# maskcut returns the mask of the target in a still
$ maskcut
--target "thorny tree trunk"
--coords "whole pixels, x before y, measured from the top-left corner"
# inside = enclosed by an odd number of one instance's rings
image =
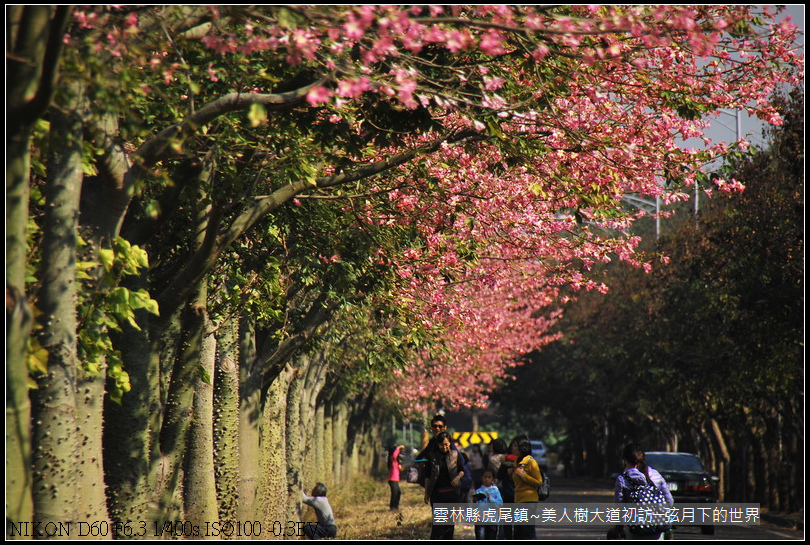
[[[323,458],[320,465],[322,471],[330,476],[331,483],[335,485],[336,479],[333,469],[335,443],[333,413],[331,401],[326,400],[321,402],[319,409],[321,413],[323,425]]]
[[[257,359],[254,325],[251,318],[245,317],[240,320],[239,335],[239,382],[240,394],[238,444],[239,470],[237,520],[256,520],[259,515],[257,509],[260,463],[261,378],[256,371]]]
[[[216,349],[216,342],[213,334],[204,334],[201,347],[199,364],[200,368],[195,378],[193,406],[193,416],[190,424],[184,473],[184,494],[185,520],[200,528],[218,521],[218,515],[214,461],[213,416],[214,397],[212,380],[214,376],[214,365]],[[205,302],[207,290],[203,288],[200,292],[198,302],[200,308]],[[207,319],[203,321],[203,326],[207,331],[209,323]]]
[[[301,489],[309,484],[310,490],[313,483],[303,483],[302,469],[305,441],[303,423],[301,417],[301,401],[304,388],[303,377],[309,364],[309,355],[301,354],[292,361],[290,365],[293,371],[288,387],[286,411],[286,429],[287,489],[288,500],[287,507],[287,520],[301,520]]]
[[[100,374],[92,375],[79,368],[77,382],[76,413],[78,433],[77,442],[79,446],[78,496],[79,520],[110,524],[107,507],[107,489],[103,465],[103,412],[105,392],[105,368]]]
[[[288,463],[284,446],[287,442],[286,427],[287,387],[292,374],[292,369],[288,366],[270,385],[267,392],[263,418],[262,443],[266,447],[262,449],[264,473],[263,481],[266,485],[263,494],[263,503],[267,506],[263,513],[264,520],[275,521],[285,520],[288,500],[287,489],[287,471]]]
[[[161,466],[160,470],[161,478],[157,492],[159,499],[157,510],[149,519],[173,520],[181,514],[181,507],[176,498],[183,460],[185,454],[190,421],[193,416],[194,382],[198,374],[198,368],[205,330],[206,318],[204,309],[188,307],[183,313],[182,341],[181,348],[175,359],[170,381],[165,413],[160,435]]]
[[[347,465],[347,447],[348,443],[347,428],[347,413],[346,406],[341,399],[340,401],[332,403],[333,435],[333,456],[332,475],[336,482],[343,482],[345,479],[345,472]]]
[[[326,434],[325,415],[323,403],[316,403],[315,408],[314,422],[315,430],[313,439],[314,455],[313,474],[319,479],[331,485],[335,484],[331,478],[331,473],[326,462],[327,458],[327,454],[330,446]]]
[[[237,520],[239,459],[239,421],[238,330],[236,318],[229,317],[217,332],[217,353],[214,383],[214,453],[219,519],[225,521]]]
[[[28,394],[28,369],[26,361],[27,344],[32,324],[32,315],[25,288],[30,170],[30,140],[35,122],[43,115],[51,99],[63,42],[62,37],[71,9],[67,7],[37,6],[6,6],[7,31],[6,100],[7,122],[6,145],[6,516],[9,521],[33,521],[31,458],[31,409]]]
[[[37,387],[32,396],[34,486],[33,491],[35,520],[43,522],[65,523],[77,521],[78,477],[88,467],[80,465],[76,415],[77,336],[77,315],[76,256],[79,207],[82,177],[82,117],[79,109],[84,91],[75,84],[66,86],[67,105],[51,110],[51,135],[48,179],[44,191],[46,203],[43,243],[42,282],[39,304],[45,318],[40,336],[42,346],[48,351],[47,371],[37,378]]]
[[[131,387],[119,404],[108,399],[105,404],[104,447],[105,473],[109,490],[110,513],[114,520],[125,521],[147,521],[149,516],[149,502],[153,500],[155,481],[152,460],[156,456],[157,442],[155,438],[159,426],[162,403],[160,397],[160,353],[156,346],[151,345],[148,337],[149,319],[145,311],[135,311],[141,331],[124,325],[124,333],[111,335],[115,346],[121,353],[124,367],[129,375]],[[145,287],[143,275],[136,280],[139,284],[128,286],[133,290]]]
[[[323,458],[320,453],[322,445],[322,426],[319,426],[317,415],[318,411],[317,403],[318,397],[325,383],[328,366],[328,361],[322,351],[312,357],[304,375],[303,385],[305,389],[302,396],[300,414],[302,430],[304,430],[305,443],[304,448],[305,457],[304,462],[304,475],[308,482],[327,481],[327,475],[323,472],[318,471],[317,464]]]
[[[214,481],[212,424],[213,392],[209,385],[197,387],[203,360],[210,367],[207,371],[212,378],[215,346],[206,343],[215,341],[208,332],[207,285],[205,279],[195,283],[189,294],[188,305],[183,311],[183,341],[170,376],[165,412],[160,434],[161,470],[164,474],[158,493],[160,498],[158,516],[167,520],[179,506],[176,502],[181,470],[188,454],[191,418],[202,418],[201,426],[205,428],[206,438],[193,442],[193,448],[199,447],[199,441],[206,441],[205,449],[208,453],[195,452],[193,464],[202,463],[200,457],[205,456],[205,469],[187,466],[194,471],[196,477],[210,479],[210,485],[194,481],[202,490],[189,491],[194,497],[188,506],[193,507],[195,517],[199,517],[202,522],[214,520],[207,515],[210,509],[216,516],[216,494]],[[196,229],[197,234],[195,242],[198,249],[206,245],[210,231],[215,228],[210,202],[210,186],[215,165],[206,159],[197,175],[198,199],[200,207],[197,213]],[[195,434],[203,428],[195,428]],[[199,400],[200,406],[193,406]]]
[[[204,527],[207,522],[217,522],[218,514],[214,463],[213,416],[214,400],[213,383],[216,352],[216,338],[210,331],[211,325],[208,314],[208,290],[207,281],[203,280],[196,291],[191,304],[195,312],[201,315],[199,325],[201,332],[199,358],[193,384],[192,418],[190,424],[184,459],[184,495],[185,519],[190,521],[192,526]],[[206,162],[206,166],[201,173],[198,194],[200,208],[197,212],[197,247],[203,246],[211,218],[210,192],[209,183],[212,166]]]

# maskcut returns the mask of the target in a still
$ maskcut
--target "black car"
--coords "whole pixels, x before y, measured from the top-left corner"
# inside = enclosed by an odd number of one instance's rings
[[[666,481],[675,503],[689,503],[716,502],[718,477],[712,475],[705,467],[698,456],[690,453],[676,452],[646,452],[645,457],[647,465],[657,470]],[[701,530],[703,534],[709,535],[714,534],[714,526],[702,526]]]

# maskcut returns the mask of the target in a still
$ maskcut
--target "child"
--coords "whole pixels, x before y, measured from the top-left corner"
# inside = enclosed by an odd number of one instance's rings
[[[478,503],[502,504],[503,500],[498,487],[494,484],[495,478],[494,472],[490,469],[484,469],[482,476],[482,486],[477,489],[473,496],[473,500]],[[489,524],[487,525],[475,525],[475,531],[476,539],[481,540],[496,540],[498,533],[498,525]]]
[[[326,487],[323,483],[318,482],[311,492],[312,496],[307,496],[302,489],[303,503],[311,506],[315,511],[317,519],[317,524],[308,524],[304,525],[303,530],[307,538],[312,539],[332,538],[336,537],[337,529],[336,523],[331,506],[326,496],[327,492]]]

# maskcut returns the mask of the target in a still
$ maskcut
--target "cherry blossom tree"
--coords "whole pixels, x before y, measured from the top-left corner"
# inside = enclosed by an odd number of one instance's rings
[[[790,70],[776,74],[762,61],[773,56],[792,64],[800,59],[791,51],[793,29],[788,23],[765,25],[767,32],[750,34],[753,23],[765,23],[746,8],[574,8],[563,13],[550,9],[522,10],[506,7],[452,8],[449,14],[439,7],[408,12],[368,6],[342,14],[292,9],[286,16],[311,23],[319,22],[330,29],[318,33],[319,24],[293,29],[292,37],[281,37],[277,26],[266,29],[263,45],[273,50],[284,45],[301,44],[287,61],[317,64],[329,77],[308,91],[309,104],[334,108],[373,91],[395,99],[409,111],[431,110],[431,119],[440,126],[411,142],[433,145],[437,134],[465,134],[464,145],[439,145],[440,156],[392,174],[396,181],[372,190],[387,193],[399,214],[380,218],[372,205],[367,206],[370,223],[416,221],[422,245],[407,251],[397,273],[411,284],[404,288],[405,300],[423,303],[426,326],[455,332],[445,354],[421,353],[406,383],[415,387],[405,396],[410,402],[439,395],[452,402],[483,402],[482,392],[520,355],[549,341],[542,334],[558,313],[551,309],[547,318],[536,314],[554,302],[554,287],[564,284],[605,289],[582,274],[596,262],[619,258],[649,268],[634,254],[638,239],[625,233],[643,211],[629,210],[621,203],[627,193],[662,198],[666,201],[686,198],[683,188],[706,181],[700,167],[729,150],[725,145],[704,139],[706,149],[680,149],[676,141],[703,135],[709,117],[723,108],[743,108],[775,124],[780,119],[766,99],[780,83],[795,81]],[[223,54],[249,47],[210,33],[204,43]],[[482,288],[502,299],[481,305]],[[337,123],[347,118],[337,109],[326,122]],[[450,381],[440,379],[449,362],[455,371]],[[362,132],[367,120],[360,120],[356,130]],[[720,190],[736,184],[715,183]]]

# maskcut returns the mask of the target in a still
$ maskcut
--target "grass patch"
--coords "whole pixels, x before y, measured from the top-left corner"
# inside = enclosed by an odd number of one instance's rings
[[[402,493],[399,512],[389,511],[390,491],[387,481],[375,479],[367,476],[357,476],[348,486],[328,492],[338,526],[338,539],[355,540],[389,539],[396,540],[415,540],[429,539],[431,526],[431,508],[424,503],[424,489],[418,485],[400,482]],[[455,538],[468,539],[474,538],[472,527],[456,526]]]

